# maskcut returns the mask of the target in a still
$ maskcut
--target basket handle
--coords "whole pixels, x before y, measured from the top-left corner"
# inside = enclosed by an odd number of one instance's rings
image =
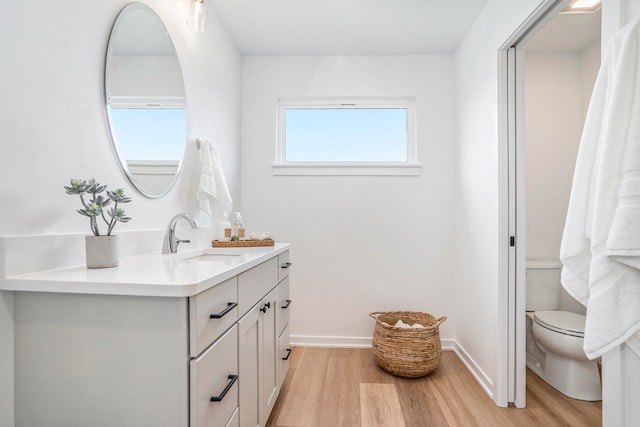
[[[383,314],[385,313],[383,312],[373,312],[368,315],[377,321],[376,322],[384,326],[391,327],[389,326],[392,326],[387,323],[380,320],[379,319],[378,317]]]
[[[447,318],[446,316],[442,316],[436,320],[436,322],[435,327],[439,327]]]

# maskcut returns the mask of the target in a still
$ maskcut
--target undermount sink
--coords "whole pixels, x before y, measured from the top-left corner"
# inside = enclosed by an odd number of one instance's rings
[[[228,261],[234,257],[238,257],[242,254],[214,254],[206,253],[202,254],[196,255],[182,259],[182,261],[205,261],[209,262],[214,261]]]
[[[235,262],[243,258],[243,255],[247,255],[245,251],[234,251],[222,250],[215,248],[208,248],[202,249],[195,249],[197,250],[186,251],[182,253],[171,254],[167,259],[174,262],[183,263],[204,262],[213,263],[217,262],[220,263],[224,262],[225,263]]]

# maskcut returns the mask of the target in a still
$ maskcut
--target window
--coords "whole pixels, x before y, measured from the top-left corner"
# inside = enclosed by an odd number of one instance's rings
[[[419,170],[416,157],[415,141],[414,108],[412,99],[403,99],[357,100],[280,100],[278,112],[278,139],[274,169],[276,174],[294,175],[415,175]]]

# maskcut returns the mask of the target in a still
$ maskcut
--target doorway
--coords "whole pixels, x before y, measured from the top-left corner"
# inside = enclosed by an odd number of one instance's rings
[[[504,395],[505,403],[520,407],[526,407],[526,390],[527,352],[525,311],[527,307],[526,271],[528,260],[553,261],[559,262],[559,248],[580,134],[600,59],[599,50],[593,52],[593,33],[589,27],[597,23],[599,40],[599,14],[562,14],[569,0],[548,0],[541,5],[502,48],[500,54],[501,88],[501,123],[503,158],[507,164],[501,196],[504,200],[503,227],[509,238],[509,245],[503,256],[503,265],[508,265],[503,293],[507,302],[506,326],[503,332],[506,348],[507,367]],[[564,105],[558,105],[558,99],[563,93],[579,97]],[[570,307],[568,311],[579,311],[579,307],[566,302]],[[553,203],[552,208],[544,209],[549,203]],[[593,60],[598,61],[593,71]]]

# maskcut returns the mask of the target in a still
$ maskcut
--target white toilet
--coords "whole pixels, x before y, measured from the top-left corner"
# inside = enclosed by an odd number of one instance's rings
[[[597,361],[588,360],[583,350],[585,316],[578,313],[584,310],[582,306],[565,293],[560,283],[561,264],[557,261],[527,260],[527,291],[527,367],[560,392],[572,398],[590,401],[602,400],[600,375]]]

